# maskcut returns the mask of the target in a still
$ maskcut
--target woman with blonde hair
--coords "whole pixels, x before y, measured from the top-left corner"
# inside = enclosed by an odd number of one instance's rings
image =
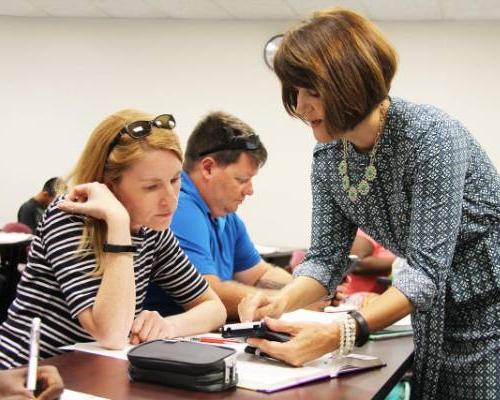
[[[318,144],[314,150],[312,175],[313,213],[311,246],[304,260],[294,272],[295,279],[274,297],[256,296],[244,299],[240,306],[241,320],[258,319],[265,315],[278,316],[283,312],[304,306],[333,291],[347,269],[348,254],[358,227],[405,262],[386,292],[359,311],[351,313],[343,322],[329,325],[308,324],[289,324],[269,318],[267,322],[271,329],[292,333],[295,337],[288,343],[278,343],[255,339],[248,340],[263,351],[297,366],[332,350],[344,355],[367,341],[369,333],[383,328],[410,313],[415,334],[415,373],[414,398],[433,399],[499,399],[500,394],[500,177],[494,166],[478,143],[460,122],[433,106],[417,104],[388,95],[397,66],[396,52],[376,27],[365,18],[349,10],[335,8],[320,11],[285,35],[274,60],[274,67],[282,85],[282,100],[288,113],[308,123]]]
[[[10,368],[27,363],[29,352],[29,330],[32,317],[42,318],[40,357],[45,358],[59,353],[59,347],[77,342],[97,340],[105,348],[120,349],[127,344],[162,338],[168,338],[209,331],[224,323],[226,316],[223,304],[183,253],[168,227],[177,205],[182,161],[182,154],[178,138],[174,132],[175,122],[173,115],[165,114],[154,117],[141,111],[125,110],[111,115],[98,125],[92,134],[76,166],[69,177],[70,189],[66,196],[58,198],[48,207],[33,241],[28,263],[18,287],[17,296],[10,308],[8,318],[0,327],[0,368]],[[141,311],[149,280],[154,281],[188,311],[164,319],[157,312]]]

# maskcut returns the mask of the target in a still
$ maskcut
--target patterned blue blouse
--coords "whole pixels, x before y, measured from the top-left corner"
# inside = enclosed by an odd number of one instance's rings
[[[500,177],[489,158],[469,132],[455,119],[435,107],[415,104],[392,97],[375,160],[377,175],[368,194],[354,203],[349,200],[342,187],[342,178],[337,168],[342,158],[342,145],[340,141],[316,145],[312,172],[313,210],[311,246],[304,261],[295,271],[296,276],[309,276],[319,281],[330,291],[334,291],[346,269],[348,254],[358,226],[395,254],[406,259],[408,265],[396,278],[394,286],[407,296],[415,308],[412,318],[415,335],[415,398],[500,399],[500,263]],[[349,144],[348,155],[348,174],[352,183],[357,184],[361,179],[369,160],[368,154],[360,154]]]

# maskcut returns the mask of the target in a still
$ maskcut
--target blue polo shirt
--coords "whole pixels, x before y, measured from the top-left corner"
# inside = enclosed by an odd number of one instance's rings
[[[182,172],[182,184],[177,208],[172,221],[171,228],[178,240],[181,247],[194,265],[202,275],[209,274],[218,276],[222,281],[233,279],[234,273],[246,270],[260,263],[261,257],[250,239],[243,221],[234,213],[229,214],[221,217],[213,218],[207,205],[189,176],[186,172]],[[163,315],[173,314],[172,301],[157,287],[152,289],[150,284],[144,308],[158,311]],[[168,300],[169,306],[165,305]],[[182,311],[178,308],[176,312]]]

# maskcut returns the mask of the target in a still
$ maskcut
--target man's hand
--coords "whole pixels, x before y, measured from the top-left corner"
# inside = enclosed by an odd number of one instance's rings
[[[274,331],[287,333],[294,337],[290,341],[282,343],[263,339],[250,338],[246,340],[249,345],[257,347],[262,351],[276,358],[294,366],[301,366],[306,362],[310,361],[338,348],[340,332],[337,324],[311,323],[290,323],[270,318],[265,318],[265,324]]]
[[[336,287],[335,297],[332,299],[332,303],[334,306],[338,306],[344,302],[348,296],[348,294],[346,288],[346,284],[350,282],[351,278],[348,275],[341,284]]]

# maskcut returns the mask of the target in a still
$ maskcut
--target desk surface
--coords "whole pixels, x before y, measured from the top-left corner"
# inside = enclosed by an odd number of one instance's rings
[[[377,355],[387,363],[386,367],[339,378],[313,383],[271,394],[265,394],[243,389],[239,389],[216,393],[193,392],[157,385],[133,382],[129,381],[127,371],[128,363],[122,360],[80,352],[71,352],[45,360],[41,363],[57,366],[64,380],[66,388],[111,399],[131,399],[135,400],[156,399],[262,399],[278,400],[301,399],[354,399],[358,400],[371,399],[383,399],[390,390],[404,374],[411,365],[413,350],[413,341],[411,337],[404,337],[384,341],[370,342],[361,349],[356,349],[357,353]]]

